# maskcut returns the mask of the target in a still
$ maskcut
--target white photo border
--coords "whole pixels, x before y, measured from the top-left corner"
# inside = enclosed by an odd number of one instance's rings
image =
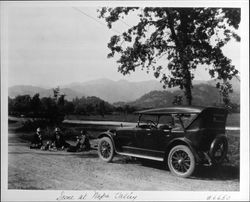
[[[229,1],[192,1],[186,0],[188,1],[50,1],[37,1],[33,2],[29,1],[11,1],[1,2],[1,77],[1,177],[1,201],[56,201],[62,193],[74,196],[76,200],[78,196],[84,193],[88,193],[90,197],[95,191],[108,194],[110,197],[102,200],[105,201],[120,200],[114,197],[117,191],[103,191],[93,190],[89,191],[53,190],[8,190],[8,138],[6,134],[8,134],[8,48],[8,39],[7,20],[8,7],[15,6],[28,6],[32,7],[41,6],[59,7],[70,6],[86,6],[90,7],[101,6],[144,6],[161,7],[163,6],[170,7],[237,7],[241,8],[241,49],[241,99],[240,129],[241,133],[240,142],[240,190],[233,192],[226,192],[187,191],[125,191],[122,193],[133,193],[136,197],[135,201],[169,201],[178,200],[185,201],[208,200],[210,196],[214,196],[216,200],[223,200],[238,201],[249,200],[249,3],[247,0]],[[91,197],[84,200],[87,201],[92,201]]]

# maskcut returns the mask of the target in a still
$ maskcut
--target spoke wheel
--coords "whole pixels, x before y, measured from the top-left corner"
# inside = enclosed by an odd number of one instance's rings
[[[106,137],[104,137],[100,139],[98,146],[98,154],[101,159],[107,162],[108,162],[112,161],[114,154],[114,147],[110,138]]]
[[[168,166],[171,172],[177,176],[182,177],[188,177],[194,172],[195,166],[195,159],[193,154],[189,148],[187,146],[183,145],[179,145],[172,148],[168,156]]]
[[[226,137],[222,136],[222,137],[217,138],[212,142],[209,154],[214,164],[218,164],[222,163],[225,158],[227,154],[228,148],[228,143]]]

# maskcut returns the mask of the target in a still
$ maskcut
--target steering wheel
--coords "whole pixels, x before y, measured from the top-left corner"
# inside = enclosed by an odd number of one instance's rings
[[[147,125],[149,125],[151,127],[156,128],[157,126],[157,125],[154,121],[150,120],[147,120]]]

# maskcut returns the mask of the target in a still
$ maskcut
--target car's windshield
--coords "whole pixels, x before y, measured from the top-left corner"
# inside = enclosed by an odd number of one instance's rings
[[[156,124],[158,124],[158,116],[150,115],[142,115],[140,118],[140,122],[141,124],[146,123],[152,122]]]

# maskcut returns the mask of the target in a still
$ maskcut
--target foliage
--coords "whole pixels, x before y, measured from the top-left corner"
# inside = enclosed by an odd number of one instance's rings
[[[31,101],[31,97],[28,95],[20,95],[18,96],[13,100],[9,98],[8,97],[9,103],[9,110],[12,111],[19,111],[21,113],[26,113],[30,111],[31,107],[30,103]]]
[[[116,112],[121,114],[122,113],[126,115],[127,114],[129,114],[134,113],[134,112],[139,110],[140,109],[134,106],[131,106],[130,103],[122,102],[116,102],[118,103],[114,103],[115,107],[115,110]]]
[[[232,89],[228,82],[233,76],[237,75],[238,72],[232,64],[230,59],[225,56],[222,51],[222,47],[225,46],[233,37],[236,41],[240,41],[240,37],[234,32],[239,28],[240,18],[240,8],[184,8],[152,7],[139,8],[131,7],[117,7],[115,8],[103,8],[99,10],[100,17],[105,19],[109,28],[112,28],[113,24],[131,13],[136,13],[138,17],[138,23],[127,30],[120,35],[115,35],[111,37],[108,47],[111,51],[107,57],[114,57],[116,53],[119,57],[118,62],[118,71],[125,75],[130,73],[139,68],[153,71],[156,78],[160,78],[165,87],[173,87],[178,86],[182,89],[189,105],[192,103],[192,81],[194,77],[193,71],[199,65],[202,67],[209,66],[209,73],[211,77],[216,77],[222,81],[217,84],[217,88],[223,93],[225,105],[228,101],[228,94]]]
[[[40,98],[39,99],[39,95],[38,93],[34,95],[31,100],[30,103],[31,110],[36,114],[40,113],[38,112],[41,111],[42,104]]]
[[[104,101],[97,97],[93,96],[89,97],[84,97],[84,96],[81,98],[77,98],[73,99],[72,103],[74,107],[74,113],[77,114],[84,114],[82,115],[91,114],[99,114],[102,116],[104,116],[104,114],[107,114],[112,112],[114,108],[112,105],[107,102]]]
[[[182,105],[183,101],[183,97],[180,95],[175,95],[174,98],[173,103],[172,101],[173,105]]]
[[[226,106],[225,104],[225,108],[227,108],[228,112],[231,113],[240,113],[240,105],[232,102],[229,102]]]
[[[55,88],[53,97],[47,97],[39,98],[39,94],[35,94],[32,98],[28,95],[20,95],[14,98],[8,98],[9,112],[10,115],[24,116],[43,119],[49,120],[50,124],[59,124],[63,120],[65,115],[70,114],[81,114],[85,115],[96,114],[100,114],[103,118],[105,114],[113,113],[114,108],[112,105],[104,101],[99,98],[94,96],[90,97],[75,98],[72,102],[65,100],[65,95],[60,93],[60,88]]]

